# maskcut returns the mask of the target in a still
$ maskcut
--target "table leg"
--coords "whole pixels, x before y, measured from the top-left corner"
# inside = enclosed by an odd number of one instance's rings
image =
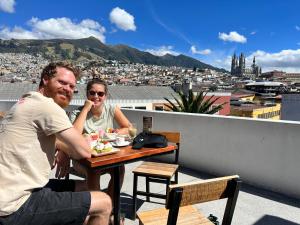
[[[88,170],[87,173],[87,182],[88,190],[95,191],[99,191],[100,189],[100,185],[99,174],[96,174],[98,173],[91,170]]]
[[[120,190],[120,168],[121,167],[117,166],[113,168],[113,172],[114,190],[114,200],[113,204],[114,208],[113,207],[114,221],[114,225],[120,225]]]

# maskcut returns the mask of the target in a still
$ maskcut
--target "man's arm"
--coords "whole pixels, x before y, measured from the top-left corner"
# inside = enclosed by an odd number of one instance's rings
[[[75,128],[71,127],[71,128],[65,130],[58,133],[56,133],[56,137],[60,140],[59,145],[64,144],[68,147],[57,146],[60,150],[64,151],[66,154],[70,155],[71,158],[75,159],[90,158],[91,156],[90,147],[86,140],[83,137]]]

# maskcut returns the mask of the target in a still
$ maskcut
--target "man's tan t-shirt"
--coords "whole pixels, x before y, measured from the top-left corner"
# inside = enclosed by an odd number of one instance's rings
[[[53,164],[55,152],[55,133],[59,132],[72,127],[72,125],[63,109],[54,102],[52,98],[48,98],[37,92],[29,92],[18,101],[10,110],[2,120],[0,124],[0,216],[9,215],[17,210],[29,197],[33,189],[42,187],[48,182],[52,164]]]

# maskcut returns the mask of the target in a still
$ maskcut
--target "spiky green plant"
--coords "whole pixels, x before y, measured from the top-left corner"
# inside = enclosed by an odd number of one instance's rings
[[[170,110],[176,112],[200,113],[205,114],[214,114],[223,108],[223,105],[227,103],[225,102],[223,103],[214,107],[211,106],[221,97],[218,97],[214,99],[214,95],[210,96],[209,98],[205,100],[206,94],[208,94],[202,91],[196,94],[194,94],[192,90],[189,90],[188,96],[187,94],[186,96],[183,92],[179,92],[179,98],[177,98],[173,95],[174,98],[177,104],[175,104],[170,100],[167,98],[163,98],[170,104],[163,104]]]

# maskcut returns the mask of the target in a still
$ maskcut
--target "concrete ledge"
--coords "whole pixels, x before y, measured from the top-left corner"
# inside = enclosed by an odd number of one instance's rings
[[[123,109],[123,111],[130,120],[137,123],[140,132],[142,129],[142,116],[153,116],[153,130],[167,130],[180,131],[182,139],[180,157],[180,164],[186,167],[216,175],[220,175],[239,174],[245,182],[261,187],[295,197],[300,199],[300,146],[300,123],[289,121],[272,121],[260,119],[252,119],[199,114],[180,113]]]

